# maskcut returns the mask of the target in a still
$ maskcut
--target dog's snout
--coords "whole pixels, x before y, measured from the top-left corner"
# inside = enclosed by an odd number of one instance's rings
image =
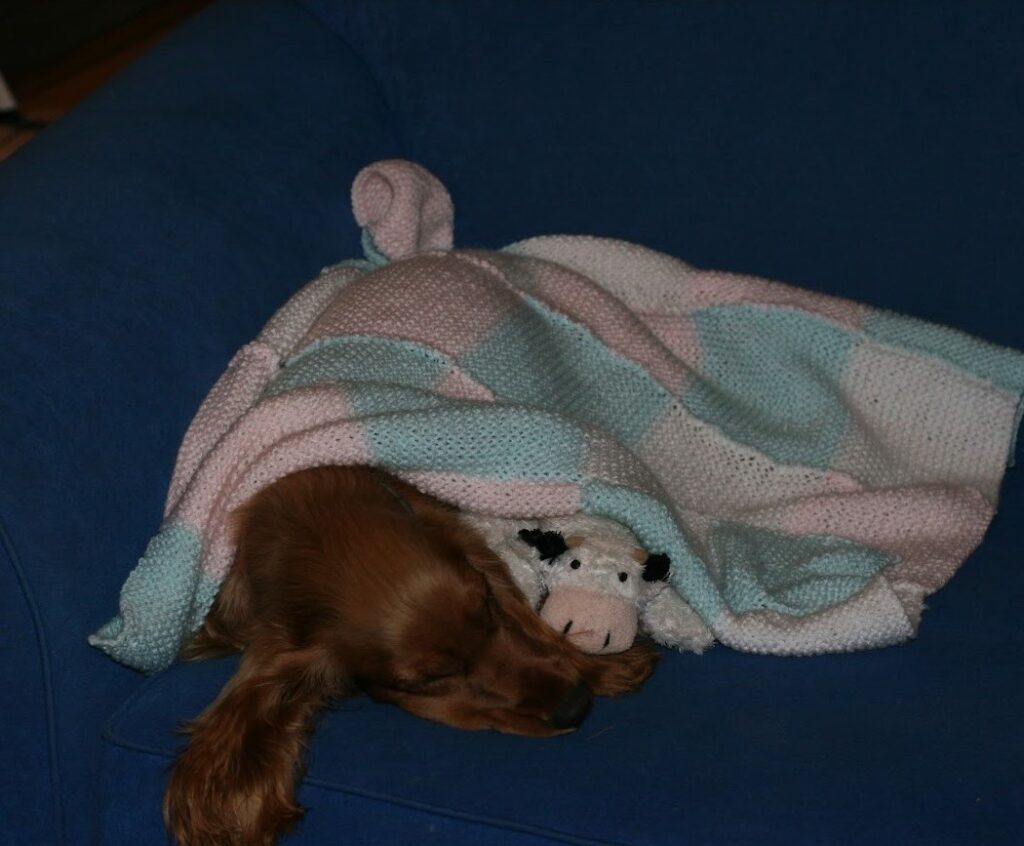
[[[550,722],[553,727],[559,729],[577,728],[587,716],[591,708],[593,700],[593,693],[590,687],[585,681],[581,681],[556,707],[550,718]]]

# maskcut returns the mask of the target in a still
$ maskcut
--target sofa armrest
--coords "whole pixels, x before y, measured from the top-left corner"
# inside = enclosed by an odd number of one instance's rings
[[[16,730],[2,733],[0,760],[25,760],[20,773],[4,775],[0,814],[13,841],[38,843],[59,841],[62,809],[67,843],[90,840],[95,818],[100,723],[138,677],[86,645],[86,635],[115,612],[119,586],[156,528],[179,440],[199,402],[237,347],[253,336],[279,303],[325,264],[361,253],[347,195],[352,177],[368,161],[400,154],[372,77],[346,44],[301,9],[283,0],[226,0],[197,16],[96,95],[0,166],[0,331],[6,355],[0,374],[0,518],[2,522],[0,616],[16,659],[0,664],[0,702]]]

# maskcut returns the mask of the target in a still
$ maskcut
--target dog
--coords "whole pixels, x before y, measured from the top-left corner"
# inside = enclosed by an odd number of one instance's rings
[[[164,795],[165,826],[181,846],[251,846],[271,844],[303,816],[294,795],[302,764],[302,751],[316,715],[338,698],[362,694],[453,727],[547,737],[574,731],[586,717],[594,696],[636,691],[653,670],[658,654],[644,643],[616,655],[589,655],[578,650],[536,614],[499,560],[478,535],[460,521],[458,511],[379,470],[366,467],[321,467],[292,474],[263,489],[235,514],[237,551],[234,563],[203,626],[184,649],[183,658],[200,659],[241,651],[241,665],[213,703],[187,727],[188,744],[173,767]]]

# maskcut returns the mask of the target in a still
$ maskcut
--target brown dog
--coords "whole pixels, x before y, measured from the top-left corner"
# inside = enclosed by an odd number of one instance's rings
[[[549,737],[575,729],[587,715],[593,694],[612,695],[637,689],[652,671],[657,653],[641,644],[617,655],[597,656],[580,653],[536,615],[494,554],[458,520],[456,511],[383,473],[372,469],[329,467],[303,471],[280,480],[253,498],[238,514],[236,559],[204,626],[185,652],[194,659],[244,649],[241,665],[212,705],[189,726],[190,742],[174,768],[165,793],[164,814],[167,827],[182,846],[271,844],[303,814],[293,797],[303,745],[316,712],[338,697],[360,693],[453,726]]]

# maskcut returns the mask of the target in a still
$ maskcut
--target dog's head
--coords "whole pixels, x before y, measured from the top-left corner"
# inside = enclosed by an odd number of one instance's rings
[[[637,689],[652,671],[658,655],[644,644],[615,655],[585,655],[538,616],[510,577],[506,567],[475,532],[464,525],[453,510],[393,478],[362,468],[321,468],[288,476],[253,499],[239,514],[237,561],[219,595],[195,654],[220,646],[242,646],[253,663],[293,656],[298,668],[290,685],[320,690],[332,697],[359,692],[451,726],[545,736],[572,730],[586,717],[593,695],[609,695]]]
[[[472,531],[435,513],[420,533],[396,532],[390,535],[392,544],[373,579],[374,589],[359,588],[360,608],[348,608],[345,641],[353,683],[377,700],[393,703],[415,714],[461,728],[486,729],[538,736],[558,734],[577,728],[589,711],[593,695],[635,690],[652,671],[657,654],[643,645],[614,656],[585,655],[543,622],[511,580],[504,565]]]

